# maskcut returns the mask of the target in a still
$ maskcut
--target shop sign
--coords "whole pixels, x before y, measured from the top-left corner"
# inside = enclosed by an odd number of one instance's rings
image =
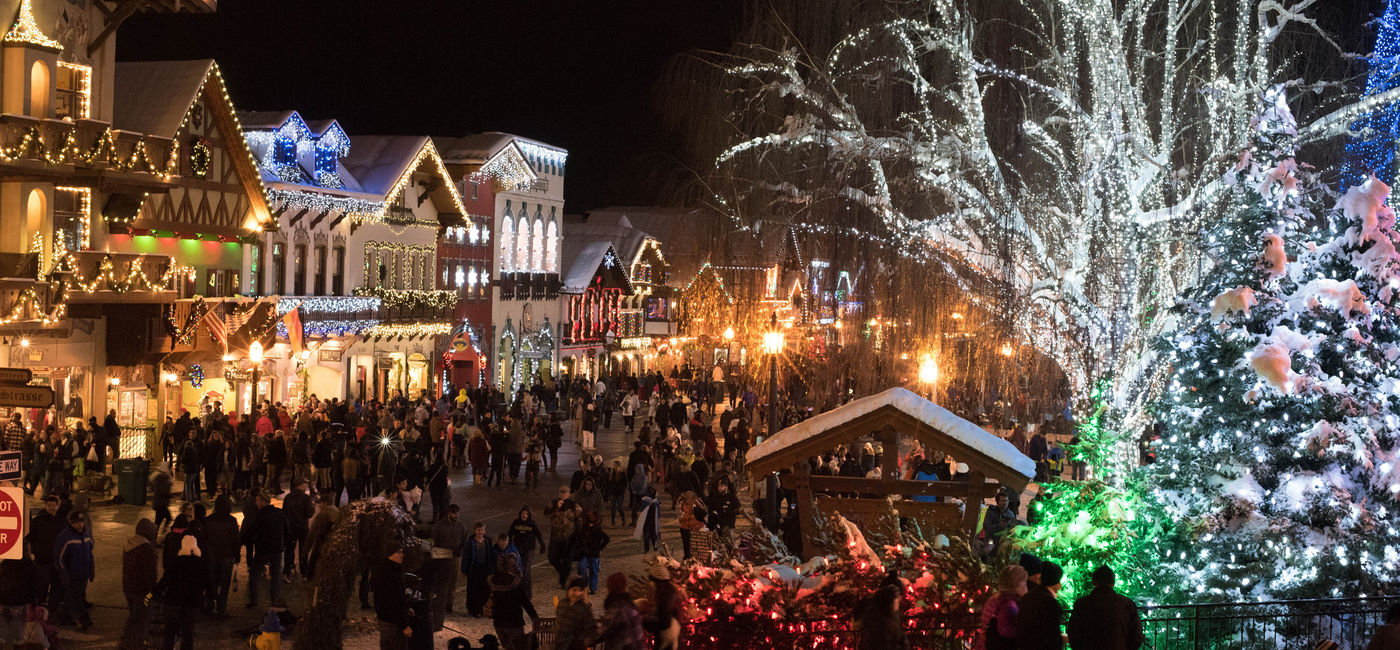
[[[318,350],[318,359],[323,362],[341,362],[343,359],[344,349],[340,348],[322,348]]]
[[[32,370],[24,368],[0,368],[0,383],[13,384],[19,384],[21,385],[29,383],[32,379]]]
[[[30,408],[47,408],[52,406],[54,402],[54,393],[52,389],[44,386],[25,386],[3,385],[0,389],[0,406],[8,406]]]
[[[42,362],[44,357],[44,350],[32,347],[28,349],[27,359],[31,362]]]

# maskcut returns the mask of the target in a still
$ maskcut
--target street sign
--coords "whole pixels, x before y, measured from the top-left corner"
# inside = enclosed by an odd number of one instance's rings
[[[25,503],[23,489],[18,487],[10,488],[0,488],[0,560],[23,559],[23,546],[22,541],[27,520],[25,513]]]
[[[0,383],[7,384],[16,384],[21,385],[28,384],[32,379],[32,373],[30,369],[24,368],[0,368]]]
[[[21,476],[21,465],[22,459],[20,451],[0,451],[0,481],[9,480],[18,480]]]
[[[26,386],[0,385],[0,406],[35,408],[48,408],[54,404],[54,393],[51,388],[43,386]]]

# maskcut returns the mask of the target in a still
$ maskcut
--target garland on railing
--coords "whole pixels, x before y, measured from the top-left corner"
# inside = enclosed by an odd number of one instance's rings
[[[191,345],[198,326],[210,309],[210,305],[205,302],[203,296],[197,296],[184,323],[180,324],[175,322],[175,304],[170,304],[165,306],[165,317],[168,332],[180,345]]]
[[[137,143],[125,161],[115,156],[115,140],[110,127],[85,151],[79,143],[76,128],[67,130],[62,145],[53,150],[46,144],[38,127],[27,127],[18,143],[8,146],[0,146],[0,160],[7,161],[23,158],[39,158],[52,165],[75,163],[91,164],[96,161],[104,162],[118,172],[147,172],[166,180],[179,172],[179,142],[172,142],[170,153],[163,169],[152,163],[144,140]]]
[[[173,281],[179,277],[193,275],[195,271],[192,267],[174,264],[169,267],[158,281],[152,281],[144,272],[143,263],[145,259],[144,254],[126,263],[126,273],[119,279],[115,276],[116,263],[111,254],[107,254],[99,264],[96,275],[90,279],[84,277],[71,253],[63,255],[54,271],[70,271],[73,275],[73,288],[84,293],[106,290],[121,294],[130,291],[163,291],[173,289]]]
[[[459,297],[457,291],[439,290],[403,290],[387,289],[383,287],[361,287],[354,290],[356,296],[378,297],[383,301],[383,305],[390,308],[399,308],[404,307],[412,309],[422,308],[447,309],[454,307]]]

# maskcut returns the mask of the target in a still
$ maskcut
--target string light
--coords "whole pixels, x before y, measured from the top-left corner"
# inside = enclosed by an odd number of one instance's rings
[[[412,290],[390,289],[383,287],[361,287],[354,290],[356,296],[369,296],[381,300],[383,305],[390,308],[402,308],[417,309],[421,308],[438,309],[450,309],[456,305],[460,294],[456,291],[446,290]]]
[[[0,41],[6,44],[31,45],[44,49],[60,52],[63,50],[63,44],[59,41],[47,37],[38,26],[32,12],[31,0],[22,0],[14,23],[10,29]]]
[[[370,327],[361,332],[361,336],[367,339],[398,338],[417,338],[446,335],[451,333],[453,328],[453,322],[426,322],[424,323],[401,323],[381,324]]]

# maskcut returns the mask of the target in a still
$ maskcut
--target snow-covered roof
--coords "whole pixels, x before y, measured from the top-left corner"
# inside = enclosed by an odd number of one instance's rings
[[[169,138],[175,136],[214,66],[214,61],[210,59],[175,61],[120,62],[115,65],[113,100],[113,128]]]
[[[834,429],[889,407],[907,415],[990,460],[1012,470],[1029,480],[1035,474],[1035,463],[1005,440],[962,418],[905,388],[896,387],[871,396],[856,400],[782,430],[749,450],[745,458],[750,465]]]
[[[341,160],[341,166],[351,172],[365,190],[382,196],[387,194],[408,169],[417,159],[419,153],[428,142],[426,136],[356,135],[353,139],[353,146],[348,154]]]
[[[576,293],[585,290],[613,248],[608,240],[574,236],[572,232],[568,237],[563,238],[561,249],[561,260],[565,273],[562,279],[562,291]]]
[[[669,269],[667,285],[676,288],[684,288],[694,279],[707,261],[712,261],[711,253],[716,247],[717,222],[714,213],[699,208],[646,206],[610,206],[593,210],[588,213],[588,221],[611,221],[624,220],[633,227],[658,240],[665,255]]]
[[[650,235],[634,227],[622,214],[607,214],[596,217],[592,215],[585,217],[581,215],[565,214],[563,229],[569,238],[584,237],[596,241],[607,241],[612,244],[617,255],[625,264],[629,264],[636,256]]]

